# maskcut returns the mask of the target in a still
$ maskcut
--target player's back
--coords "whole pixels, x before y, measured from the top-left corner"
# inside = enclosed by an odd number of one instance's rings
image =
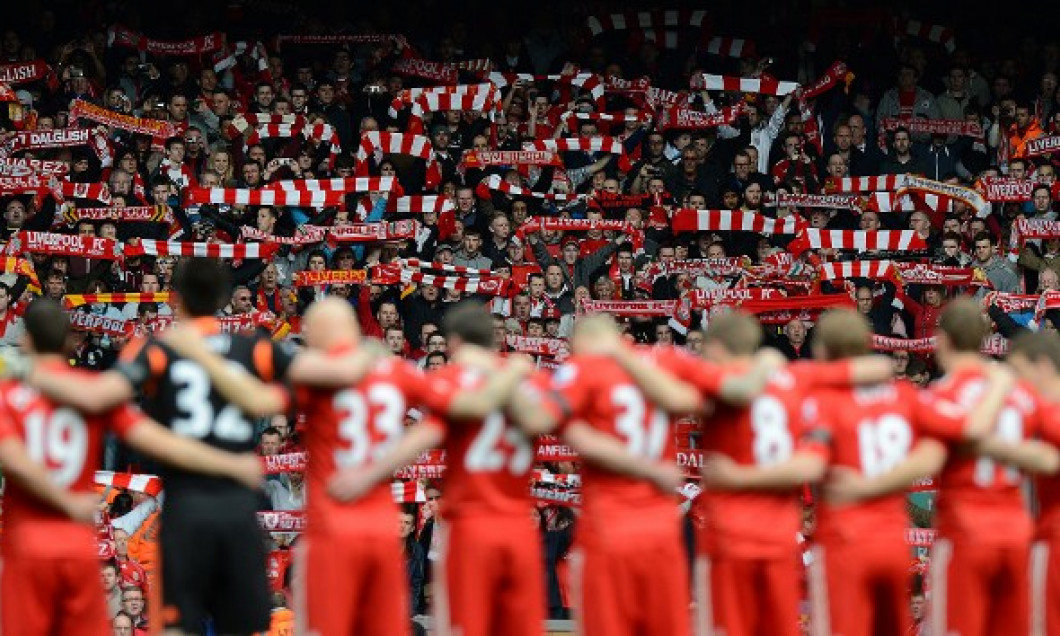
[[[936,524],[941,534],[972,536],[989,543],[1025,542],[1030,532],[1030,520],[1021,492],[1023,474],[1016,468],[999,463],[989,458],[976,456],[963,450],[961,438],[944,438],[950,452],[939,479]],[[1032,438],[1041,430],[1039,400],[1027,386],[1021,383],[1009,392],[993,433],[1005,441],[1015,442]],[[980,368],[965,368],[946,376],[934,386],[935,393],[967,409],[973,409],[987,387],[988,379]]]
[[[1054,475],[1036,475],[1035,480],[1035,491],[1038,496],[1039,511],[1037,525],[1037,536],[1042,539],[1060,539],[1060,474]],[[1046,442],[1060,449],[1060,403],[1052,402],[1047,403],[1043,401],[1041,405],[1043,409],[1042,414],[1042,429],[1040,437]]]
[[[388,535],[394,534],[397,510],[389,481],[381,483],[365,496],[353,502],[341,503],[325,495],[328,483],[340,470],[364,467],[387,452],[403,433],[405,417],[409,408],[417,406],[423,375],[403,361],[393,358],[382,361],[356,385],[335,390],[300,387],[298,394],[299,411],[305,414],[308,423],[301,437],[310,457],[306,473],[308,528],[314,534],[367,530]]]
[[[444,450],[446,455],[445,492],[442,514],[447,520],[465,516],[492,515],[526,518],[531,508],[528,479],[533,462],[533,445],[525,434],[501,412],[496,411],[481,419],[454,420],[438,414],[429,419],[432,423],[443,428],[445,432]],[[459,391],[473,391],[481,389],[487,378],[483,372],[453,364],[427,374],[428,390],[441,396]]]
[[[917,389],[909,382],[889,382],[844,389],[832,388],[813,391],[806,403],[804,413],[805,434],[811,447],[820,446],[826,454],[830,465],[854,470],[868,478],[874,478],[889,471],[906,458],[918,435],[919,410],[931,408],[929,404],[920,402]],[[902,536],[908,524],[904,493],[898,492],[853,504],[834,506],[823,501],[818,513],[817,537],[851,540],[861,537],[882,536]]]
[[[730,406],[719,402],[711,414],[702,418],[701,439],[705,452],[722,454],[742,465],[765,467],[785,461],[792,455],[800,435],[799,425],[803,392],[797,383],[795,375],[785,369],[774,374],[764,391],[747,406]],[[801,521],[792,492],[707,492],[703,493],[701,506],[706,520],[705,537],[707,550],[761,557],[771,552],[786,554],[791,551]]]
[[[572,420],[583,420],[595,429],[623,441],[631,454],[653,461],[674,460],[676,452],[669,415],[648,400],[630,375],[614,359],[598,356],[572,356],[554,375],[553,386],[569,407]],[[674,496],[661,493],[649,482],[620,474],[589,462],[583,462],[583,518],[579,524],[583,529],[591,519],[594,527],[601,532],[629,530],[672,523],[676,516]]]
[[[45,467],[56,484],[73,492],[94,493],[93,479],[101,457],[103,433],[109,429],[121,435],[137,420],[136,412],[127,407],[121,407],[103,415],[87,417],[68,407],[57,405],[33,389],[13,381],[0,382],[0,396],[4,433],[18,435],[23,441],[30,457]],[[3,547],[4,554],[16,553],[21,556],[94,558],[97,554],[95,528],[73,522],[60,512],[44,504],[21,489],[17,482],[7,480],[3,505],[4,524]],[[58,362],[50,370],[68,375],[70,382],[77,382],[89,373],[73,370]]]
[[[213,386],[206,371],[196,362],[182,358],[158,340],[149,337],[123,352],[118,368],[142,393],[144,411],[178,435],[193,438],[228,452],[254,452],[256,445],[253,421],[236,406],[228,402]],[[215,325],[203,322],[203,330],[207,330],[204,340],[213,352],[265,381],[284,376],[291,357],[265,336],[218,333]],[[241,491],[250,491],[231,480],[164,467],[163,474],[167,490],[172,496],[186,490],[202,494],[229,494]]]

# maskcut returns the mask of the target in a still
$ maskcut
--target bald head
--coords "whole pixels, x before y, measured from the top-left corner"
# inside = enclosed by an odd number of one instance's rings
[[[582,352],[593,345],[595,341],[612,337],[620,337],[620,331],[618,326],[612,318],[605,314],[595,314],[578,319],[574,326],[571,339],[572,349],[575,354]]]
[[[302,328],[306,344],[310,348],[325,350],[339,346],[356,344],[360,338],[360,329],[353,309],[347,301],[334,297],[328,297],[311,304],[303,319]]]

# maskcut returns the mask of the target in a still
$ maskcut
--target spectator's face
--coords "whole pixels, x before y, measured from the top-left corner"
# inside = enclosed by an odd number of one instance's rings
[[[432,488],[426,491],[427,502],[426,506],[432,515],[436,517],[440,505],[441,493],[439,490]]]
[[[155,274],[151,273],[147,274],[144,274],[141,284],[141,291],[145,293],[154,293],[160,291],[160,286],[158,278]]]
[[[133,636],[133,623],[130,617],[123,615],[119,615],[114,618],[112,626],[114,636]]]
[[[233,312],[237,314],[249,313],[251,310],[251,295],[249,290],[243,288],[237,290],[232,299],[232,304]]]
[[[520,321],[524,321],[530,317],[531,305],[530,297],[525,295],[520,295],[515,297],[513,304],[513,314],[516,319]]]
[[[601,277],[596,282],[594,285],[594,290],[597,299],[608,299],[612,297],[614,293],[614,284],[609,278]]]
[[[527,325],[527,336],[532,337],[543,337],[544,333],[544,329],[542,323],[532,322]]]
[[[104,590],[109,593],[112,592],[117,585],[118,579],[117,573],[114,567],[108,566],[102,567],[102,579]]]
[[[308,269],[312,271],[324,271],[326,263],[324,257],[319,255],[315,255],[310,258],[308,264]]]
[[[872,310],[873,296],[871,290],[863,288],[859,288],[856,293],[856,302],[858,311],[863,314],[867,314]]]
[[[532,298],[537,299],[541,298],[543,296],[545,288],[545,282],[543,276],[535,276],[530,279],[528,285],[530,294]]]
[[[864,142],[866,133],[864,121],[860,116],[851,116],[848,121],[848,125],[850,129],[852,143],[858,145]]]
[[[330,85],[320,85],[317,90],[317,99],[324,105],[330,105],[334,99],[334,87]]]
[[[737,178],[741,180],[745,180],[749,177],[751,162],[748,156],[742,155],[738,155],[734,160],[733,167],[734,165],[734,173]]]
[[[272,86],[259,86],[255,92],[255,97],[258,104],[264,107],[267,107],[271,105],[275,97],[275,96]]]
[[[482,241],[481,237],[476,234],[468,234],[464,236],[463,245],[464,252],[469,256],[474,256],[478,254]]]
[[[843,157],[837,154],[833,154],[829,159],[827,169],[830,176],[838,178],[847,177],[847,162]]]
[[[953,218],[946,218],[943,223],[943,229],[944,233],[947,232],[960,233],[960,228],[961,224],[959,219]]]
[[[128,533],[122,530],[115,530],[113,534],[115,553],[120,557],[127,557],[128,553],[128,541],[129,537]]]
[[[668,325],[657,325],[656,327],[655,334],[657,343],[666,345],[673,344],[673,333]]]
[[[426,351],[429,353],[437,352],[446,353],[448,348],[446,338],[439,333],[431,334],[426,341]]]
[[[661,135],[651,135],[648,139],[649,154],[652,158],[656,158],[662,156],[665,149],[665,138]]]
[[[761,205],[762,197],[762,190],[760,185],[756,183],[752,183],[744,191],[745,203],[748,208],[756,209]]]
[[[402,513],[399,517],[399,537],[402,539],[406,539],[413,533],[415,526],[414,518],[412,514]]]
[[[63,277],[59,276],[49,276],[46,282],[46,290],[49,297],[55,299],[60,298],[65,292],[65,281]]]
[[[977,260],[984,263],[990,260],[993,254],[993,247],[991,241],[983,239],[985,240],[976,241],[975,246],[975,256]]]
[[[572,265],[577,261],[579,254],[579,248],[577,243],[569,242],[564,245],[562,249],[562,255],[563,259],[568,265]]]
[[[694,331],[690,331],[686,339],[685,347],[690,351],[691,351],[697,355],[703,355],[704,336],[700,331],[696,330]]]
[[[494,218],[491,224],[491,231],[496,238],[505,239],[510,235],[510,224],[507,218],[499,216]]]
[[[547,268],[545,276],[547,288],[552,291],[557,291],[562,288],[563,284],[562,269],[558,266],[552,265]]]
[[[633,265],[633,258],[631,253],[627,252],[619,252],[617,255],[617,263],[620,271],[624,273],[628,273],[632,271]]]
[[[930,231],[930,221],[926,215],[922,213],[914,213],[910,219],[910,228],[922,236],[926,236]]]
[[[305,89],[293,89],[290,94],[292,108],[300,112],[304,109],[308,100],[308,95]]]
[[[880,223],[878,215],[871,211],[863,211],[860,217],[859,226],[861,230],[871,231],[872,230],[878,230],[880,226]]]
[[[256,185],[260,183],[261,174],[261,170],[258,164],[254,163],[248,163],[243,166],[242,173],[244,180],[247,185]]]
[[[1025,179],[1027,175],[1026,166],[1022,161],[1013,161],[1010,166],[1008,175],[1014,179],[1021,180]]]
[[[1060,277],[1055,270],[1049,269],[1043,269],[1040,274],[1039,279],[1039,291],[1054,291],[1060,288]]]
[[[845,151],[851,147],[852,141],[851,130],[849,126],[837,126],[834,136],[834,141],[838,150]]]
[[[122,609],[134,618],[138,618],[143,614],[144,602],[143,593],[138,589],[131,589],[123,592]]]
[[[913,594],[910,600],[910,609],[914,622],[918,623],[924,620],[926,603],[924,595],[920,594]]]
[[[726,254],[725,250],[723,246],[719,244],[713,244],[708,247],[707,252],[707,258],[712,259],[718,259],[725,258]]]
[[[942,295],[938,288],[930,287],[925,290],[924,295],[925,303],[930,306],[937,307],[941,305]]]
[[[894,146],[896,153],[903,155],[908,153],[911,145],[911,141],[908,133],[904,131],[896,133],[894,140]]]
[[[474,205],[474,196],[472,190],[468,189],[459,189],[456,194],[456,204],[459,211],[465,214],[471,211]]]
[[[270,421],[270,426],[278,431],[280,437],[281,443],[287,439],[290,434],[290,425],[285,415],[275,415]]]
[[[195,157],[199,155],[203,148],[203,139],[201,131],[190,129],[185,133],[184,142],[189,155]]]
[[[1029,125],[1031,120],[1030,110],[1026,107],[1016,107],[1015,116],[1017,126],[1023,128]]]
[[[1037,177],[1038,181],[1051,186],[1055,182],[1056,178],[1055,172],[1052,166],[1040,166],[1037,171]]]
[[[959,245],[957,241],[951,239],[947,240],[944,240],[942,245],[945,258],[958,258],[960,253],[959,249]]]
[[[405,338],[403,332],[398,329],[391,329],[386,332],[385,338],[388,348],[393,354],[399,356],[403,353],[405,342]]]
[[[1033,199],[1035,210],[1040,213],[1044,213],[1050,210],[1052,201],[1049,191],[1043,189],[1039,189],[1035,191]]]
[[[785,332],[789,340],[793,343],[801,343],[805,341],[806,333],[806,326],[799,320],[794,320],[785,325]]]
[[[273,434],[262,434],[260,446],[262,456],[270,456],[275,455],[279,452],[282,442],[281,436],[278,434]]]
[[[228,115],[231,107],[231,100],[227,94],[222,92],[215,92],[211,97],[211,106],[213,113],[219,117]]]
[[[381,327],[385,328],[395,326],[398,322],[398,313],[395,306],[391,303],[385,303],[379,307],[377,319]]]
[[[898,87],[902,90],[910,90],[915,87],[917,80],[917,75],[915,70],[911,68],[904,68],[899,71],[897,81]]]
[[[187,98],[182,95],[175,95],[171,97],[168,107],[168,109],[171,119],[175,121],[184,121],[187,117],[188,105]]]

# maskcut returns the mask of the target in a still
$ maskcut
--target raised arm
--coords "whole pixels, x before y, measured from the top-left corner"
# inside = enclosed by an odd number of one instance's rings
[[[396,471],[412,462],[423,452],[442,443],[445,434],[441,428],[426,422],[421,422],[409,428],[401,439],[382,457],[366,466],[349,468],[335,475],[328,485],[328,493],[334,498],[340,501],[351,501],[361,497],[382,481],[391,478]]]
[[[683,475],[674,463],[667,462],[656,462],[630,453],[624,443],[609,435],[597,431],[584,422],[573,422],[563,432],[562,439],[579,453],[581,458],[612,471],[651,482],[662,492],[672,492],[682,484]]]

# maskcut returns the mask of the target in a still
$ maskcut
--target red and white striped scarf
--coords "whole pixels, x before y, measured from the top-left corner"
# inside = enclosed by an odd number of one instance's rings
[[[583,194],[541,193],[511,184],[499,175],[494,174],[483,180],[476,188],[476,194],[485,199],[490,197],[490,191],[496,191],[513,197],[518,196],[530,197],[545,200],[561,202],[569,202],[587,198],[589,195]]]
[[[973,122],[957,119],[905,119],[888,117],[882,119],[880,128],[881,132],[891,132],[902,126],[912,133],[956,135],[980,138],[984,135],[982,128],[978,122]]]
[[[821,263],[816,270],[821,280],[833,280],[855,278],[866,278],[876,280],[896,280],[892,260],[879,260],[877,261],[849,261]]]
[[[469,168],[481,168],[491,166],[548,166],[563,167],[562,162],[556,152],[542,151],[484,151],[468,150],[462,154],[460,168],[465,170]]]
[[[69,172],[70,167],[66,162],[60,161],[5,157],[0,159],[0,177],[12,177],[45,176],[65,177]]]
[[[581,72],[570,74],[535,75],[526,73],[509,73],[491,72],[488,76],[489,81],[496,85],[498,89],[502,89],[516,80],[521,80],[532,83],[538,81],[551,81],[577,88],[589,94],[598,107],[602,107],[604,95],[604,86],[599,76],[593,73]]]
[[[409,196],[392,197],[387,200],[387,211],[393,213],[410,213],[421,214],[425,212],[433,212],[438,215],[455,209],[455,205],[450,197],[442,195],[413,195]]]
[[[992,286],[982,269],[975,267],[961,267],[922,263],[895,262],[894,266],[900,278],[902,283],[918,285],[970,286],[987,287]]]
[[[782,289],[763,287],[727,288],[709,290],[695,289],[690,291],[687,298],[693,308],[706,309],[721,305],[742,307],[744,303],[755,301],[783,299],[788,296]]]
[[[117,473],[110,471],[96,471],[94,475],[94,483],[98,485],[118,487],[126,489],[156,497],[162,492],[162,482],[158,476],[147,474]]]
[[[692,27],[701,28],[707,15],[707,11],[671,10],[658,11],[614,13],[587,17],[586,26],[592,36],[597,36],[606,32],[628,30],[653,30],[663,28]]]
[[[471,111],[487,113],[492,122],[502,110],[502,102],[500,91],[490,84],[473,85],[479,87],[489,87],[475,90],[470,89],[462,92],[440,91],[421,94],[411,105],[407,131],[411,134],[423,134],[424,130],[423,117],[425,113],[443,111]]]
[[[460,291],[464,293],[498,296],[509,296],[513,288],[512,281],[493,274],[488,270],[474,270],[466,269],[462,272],[456,271],[453,266],[431,263],[427,264],[413,259],[379,266],[373,270],[373,281],[382,284],[392,284],[398,282],[405,284],[413,283]],[[432,273],[441,271],[443,274]]]
[[[825,192],[830,194],[837,193],[853,193],[879,191],[894,191],[906,186],[910,175],[903,174],[899,175],[891,175],[860,177],[835,178],[829,177],[825,182]]]
[[[285,34],[276,36],[273,41],[277,50],[281,49],[284,42],[299,45],[328,45],[361,44],[376,44],[393,42],[401,48],[408,46],[406,37],[401,34],[329,34],[303,35]]]
[[[726,57],[740,58],[757,56],[756,47],[753,41],[740,38],[716,36],[710,38],[702,49],[705,53]]]
[[[781,219],[772,219],[750,211],[738,210],[721,210],[715,209],[701,210],[683,208],[676,211],[672,218],[672,228],[675,233],[703,231],[751,231],[766,234],[795,234],[806,227],[806,222],[798,216],[791,216]]]
[[[191,187],[182,190],[182,198],[185,206],[208,204],[220,204],[236,206],[259,206],[304,207],[321,208],[343,206],[346,192],[313,190],[309,191],[290,191],[274,189],[215,188]]]
[[[491,82],[485,82],[476,84],[463,84],[447,86],[415,87],[404,89],[392,100],[388,113],[393,118],[397,118],[401,110],[415,103],[423,97],[441,95],[455,95],[492,94],[499,89]]]
[[[585,313],[607,313],[613,315],[626,317],[655,316],[673,316],[681,301],[677,300],[652,300],[632,301],[610,300],[588,300],[582,302],[582,308]]]
[[[891,251],[904,251],[927,250],[927,243],[913,230],[894,231],[890,230],[871,231],[853,230],[826,230],[807,228],[800,231],[797,237],[788,247],[788,251],[797,256],[810,249],[832,249],[866,251],[870,250]]]
[[[781,81],[771,78],[745,78],[699,73],[692,77],[690,88],[696,91],[704,90],[730,92],[751,93],[784,96],[796,91],[799,86],[797,82]]]
[[[378,151],[384,154],[403,154],[426,160],[427,166],[426,187],[433,190],[441,181],[441,170],[435,158],[434,150],[429,138],[422,135],[369,131],[362,134],[361,140],[356,154],[357,166],[356,171],[359,176],[368,176],[369,170],[368,157]]]
[[[750,260],[745,257],[728,257],[724,258],[704,259],[691,259],[675,260],[668,263],[656,262],[649,265],[647,271],[649,276],[654,277],[675,274],[687,274],[691,276],[717,277],[738,276],[747,272],[746,267],[750,265]]]
[[[799,100],[804,103],[830,90],[834,87],[838,85],[840,81],[847,79],[852,79],[848,72],[847,66],[842,61],[836,61],[825,72],[825,73],[811,84],[805,87],[801,87],[797,93]]]
[[[581,151],[586,152],[603,152],[620,155],[625,155],[621,140],[615,137],[602,136],[588,138],[572,137],[538,140],[524,143],[524,148],[529,150],[561,152]]]
[[[342,150],[339,137],[333,126],[327,123],[321,123],[309,124],[304,115],[270,115],[258,114],[252,119],[256,120],[255,127],[246,131],[246,144],[259,144],[263,138],[289,138],[300,135],[308,139],[314,139],[329,144],[329,157],[328,161],[329,169],[334,167],[335,160]],[[230,124],[230,129],[238,131]],[[248,121],[251,119],[248,114]]]
[[[328,228],[316,226],[299,226],[299,231],[295,236],[289,237],[273,235],[251,227],[245,226],[241,227],[241,234],[242,238],[254,241],[277,243],[283,245],[306,245],[321,242],[325,240]]]
[[[168,41],[152,39],[121,25],[116,24],[107,29],[107,47],[119,46],[133,48],[140,51],[162,56],[195,56],[206,53],[212,53],[223,48],[225,44],[225,34],[219,31],[191,39],[176,41]]]
[[[952,30],[946,27],[925,23],[915,20],[895,18],[893,25],[897,41],[898,37],[903,36],[918,37],[942,45],[950,55],[956,50],[955,36]]]
[[[268,68],[268,53],[263,43],[259,41],[250,42],[246,41],[237,41],[232,45],[228,45],[213,55],[212,60],[212,69],[219,74],[235,66],[239,56],[248,55],[255,61],[259,72],[265,72]]]
[[[141,239],[139,245],[126,245],[124,252],[127,257],[144,256],[176,256],[239,259],[268,259],[277,251],[279,245],[272,243],[241,243],[235,244],[195,242],[161,241],[145,239]]]
[[[28,176],[16,177],[0,177],[0,196],[4,196],[33,193],[37,199],[50,195],[61,201],[60,181],[54,177],[33,174]]]
[[[74,256],[92,259],[114,260],[122,258],[122,244],[114,240],[89,236],[71,235],[47,232],[19,231],[10,238],[4,249],[4,255],[18,255],[23,253]]]

